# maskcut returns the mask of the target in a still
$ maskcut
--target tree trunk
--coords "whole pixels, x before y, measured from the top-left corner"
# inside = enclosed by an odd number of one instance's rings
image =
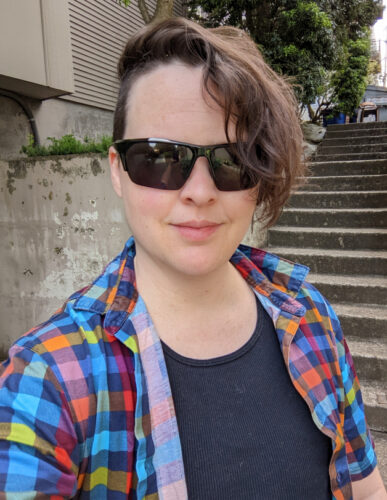
[[[174,0],[157,0],[156,8],[152,16],[150,13],[147,6],[145,0],[138,0],[138,6],[144,21],[146,24],[158,22],[170,18],[173,14],[173,10]]]
[[[151,21],[152,22],[157,22],[172,17],[173,13],[173,10],[174,0],[157,0],[157,2],[155,12]]]

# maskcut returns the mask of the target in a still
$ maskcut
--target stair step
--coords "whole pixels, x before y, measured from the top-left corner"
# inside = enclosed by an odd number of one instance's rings
[[[317,155],[334,154],[359,153],[382,152],[387,155],[387,143],[380,143],[380,142],[376,144],[362,143],[358,140],[356,144],[342,145],[330,145],[323,141],[320,145],[318,149]]]
[[[338,162],[345,161],[367,160],[387,159],[387,152],[378,152],[365,152],[361,153],[359,152],[351,153],[321,154],[319,151],[313,161],[323,162],[332,161]]]
[[[359,123],[341,124],[329,125],[327,128],[327,132],[336,131],[344,131],[363,130],[368,129],[372,130],[374,129],[387,127],[387,122],[383,121],[377,122],[363,122]]]
[[[339,318],[350,349],[361,384],[367,420],[377,438],[375,442],[378,450],[383,449],[381,471],[387,480],[387,260],[387,122],[378,122],[347,125],[329,126],[310,168],[311,175],[297,193],[292,196],[277,225],[268,232],[269,251],[292,261],[298,261],[310,267],[312,271],[306,279],[313,285],[331,302]]]
[[[368,423],[377,435],[376,447],[387,451],[387,438],[383,440],[387,432],[387,230],[387,173],[386,122],[381,129],[355,126],[348,130],[341,127],[329,131],[310,167],[312,174],[299,192],[294,194],[276,226],[268,231],[269,251],[293,261],[298,261],[309,266],[313,272],[306,278],[333,303],[349,345],[360,380]],[[387,452],[380,456],[386,458],[384,465],[379,463],[382,475],[387,479]],[[293,247],[281,247],[281,243],[289,246],[289,241]],[[373,250],[359,250],[366,247]]]
[[[330,190],[339,191],[352,191],[387,190],[387,174],[381,174],[379,175],[347,175],[341,176],[337,175],[333,176],[311,176],[307,177],[306,182],[301,188],[301,190],[316,191],[326,191]]]
[[[372,430],[376,430],[380,432],[387,432],[387,383],[379,383],[374,381],[370,382],[368,380],[360,381],[360,385],[364,403],[366,416],[368,425]],[[387,439],[386,441],[386,447],[387,445]]]
[[[290,241],[293,247],[323,248],[326,249],[345,249],[358,250],[362,249],[377,250],[384,250],[387,246],[387,229],[355,228],[315,228],[305,227],[280,226],[269,229],[268,234],[268,244],[275,246],[287,245]]]
[[[387,383],[387,342],[380,340],[373,340],[363,341],[355,339],[351,337],[347,337],[346,339],[353,358],[355,367],[360,380],[377,381]]]
[[[387,122],[383,122],[386,124],[382,127],[371,129],[363,129],[357,130],[353,129],[349,130],[328,130],[323,139],[342,138],[352,138],[356,137],[361,138],[365,136],[367,137],[381,135],[387,135]]]
[[[320,274],[327,273],[331,274],[360,275],[362,274],[376,276],[387,275],[387,251],[346,250],[326,250],[306,248],[282,247],[269,247],[268,251],[281,256],[288,260],[295,262],[299,262],[309,267],[312,273],[316,273]]]
[[[358,310],[363,314],[368,314],[363,306],[364,304],[385,306],[387,294],[387,277],[381,276],[351,276],[343,275],[310,273],[306,279],[312,284],[332,303],[340,303],[359,304]],[[378,314],[380,320],[382,318],[387,320],[387,308],[381,308]],[[376,314],[375,310],[371,311]]]
[[[377,133],[366,135],[362,131],[361,133],[353,131],[349,136],[348,134],[342,135],[338,135],[338,132],[336,136],[327,135],[325,136],[323,142],[322,140],[321,146],[329,145],[330,146],[340,145],[359,144],[376,144],[383,143],[387,142],[387,128],[383,129],[376,129]]]
[[[387,209],[327,209],[289,208],[285,208],[275,228],[286,225],[291,226],[314,227],[318,228],[325,227],[347,227],[370,228],[374,227],[387,228]]]
[[[303,191],[292,194],[287,206],[294,208],[387,208],[387,190],[382,190],[378,191],[374,190],[372,191],[322,191],[318,192],[308,191]]]
[[[380,306],[369,304],[341,304],[335,303],[333,307],[339,318],[345,336],[349,336],[364,339],[368,339],[387,338],[387,306],[384,300],[384,305]],[[319,283],[316,284],[320,291]],[[370,280],[374,279],[371,276]]]
[[[378,159],[374,160],[369,160],[334,161],[317,161],[315,160],[309,164],[310,170],[313,175],[320,176],[329,176],[358,175],[381,174],[387,174],[387,159]]]

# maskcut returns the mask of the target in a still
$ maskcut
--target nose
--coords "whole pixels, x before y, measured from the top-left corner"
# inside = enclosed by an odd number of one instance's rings
[[[181,190],[181,195],[185,202],[189,202],[198,205],[213,203],[218,198],[218,191],[211,176],[209,169],[210,167],[208,161],[205,157],[198,157],[188,179],[187,180]]]

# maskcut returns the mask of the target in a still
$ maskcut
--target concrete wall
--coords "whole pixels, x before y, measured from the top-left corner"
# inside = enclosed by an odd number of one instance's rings
[[[54,137],[59,138],[67,134],[72,134],[80,140],[86,136],[97,139],[104,135],[111,135],[113,126],[113,112],[92,107],[81,104],[63,101],[62,99],[53,99],[42,101],[26,98],[22,98],[32,111],[42,144],[48,143],[47,137]],[[19,157],[21,146],[28,143],[28,137],[31,132],[28,120],[21,107],[10,98],[2,96],[0,91],[0,158],[5,159]]]
[[[119,252],[130,233],[121,211],[121,202],[116,196],[111,186],[106,158],[95,155],[80,157],[55,157],[45,160],[24,159],[0,163],[0,224],[2,237],[0,243],[1,278],[0,283],[0,357],[13,341],[29,328],[44,320],[62,304],[64,299],[76,290],[92,281],[109,261]]]
[[[97,155],[79,157],[48,157],[44,159],[17,159],[10,161],[0,161],[0,227],[2,236],[0,240],[0,318],[0,359],[4,359],[10,344],[31,327],[47,319],[63,302],[73,292],[91,282],[114,256],[119,253],[130,232],[124,219],[121,203],[111,187],[107,159]],[[264,246],[267,234],[255,223],[253,231],[248,231],[244,242],[256,246]]]

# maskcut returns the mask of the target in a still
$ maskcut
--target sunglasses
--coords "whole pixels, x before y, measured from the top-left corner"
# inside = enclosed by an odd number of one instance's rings
[[[208,161],[210,174],[218,190],[225,191],[237,191],[252,188],[258,184],[257,172],[242,165],[238,157],[236,144],[225,144],[205,146],[199,146],[171,140],[155,138],[129,139],[115,141],[113,144],[120,157],[124,169],[135,184],[158,189],[171,190],[177,190],[183,187],[190,175],[197,159],[202,156],[206,157]]]

